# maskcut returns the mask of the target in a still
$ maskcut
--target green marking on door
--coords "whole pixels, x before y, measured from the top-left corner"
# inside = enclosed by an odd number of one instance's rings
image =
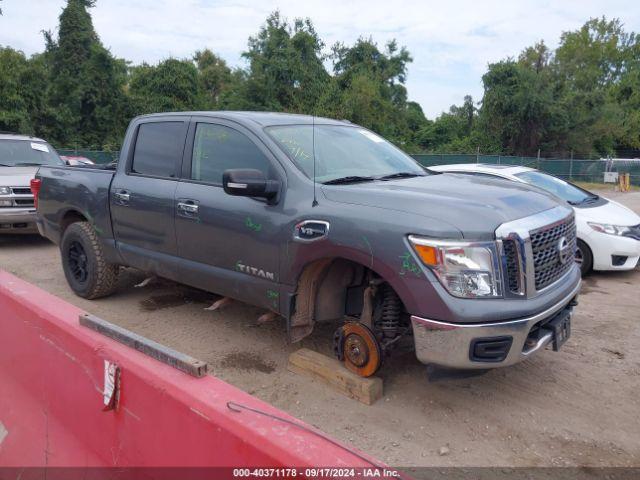
[[[271,303],[273,307],[277,307],[278,306],[279,294],[277,291],[269,289],[266,293],[268,298],[271,300]]]
[[[247,217],[245,222],[245,226],[250,229],[257,233],[261,231],[262,227],[262,225],[258,223],[254,223],[250,217]]]

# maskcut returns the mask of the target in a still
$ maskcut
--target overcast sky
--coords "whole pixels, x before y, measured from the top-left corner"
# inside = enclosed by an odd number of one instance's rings
[[[592,16],[620,17],[628,31],[640,31],[640,3],[636,0],[572,0],[538,1],[531,0],[475,1],[325,0],[319,1],[283,0],[98,0],[92,14],[95,27],[102,41],[115,55],[138,63],[145,61],[153,63],[171,56],[182,58],[190,57],[194,51],[207,47],[219,54],[233,66],[245,65],[239,54],[246,49],[248,36],[255,34],[270,12],[278,8],[286,18],[310,17],[327,48],[337,41],[350,44],[360,36],[371,37],[381,45],[393,38],[408,48],[415,61],[409,66],[408,84],[409,98],[420,103],[428,117],[433,118],[453,104],[460,104],[465,94],[471,94],[477,102],[482,96],[481,77],[489,63],[518,54],[522,49],[543,38],[550,47],[556,47],[562,31],[577,29]],[[41,30],[55,30],[65,0],[3,0],[0,4],[4,14],[0,18],[0,45],[13,47],[29,54],[42,51],[44,46]]]

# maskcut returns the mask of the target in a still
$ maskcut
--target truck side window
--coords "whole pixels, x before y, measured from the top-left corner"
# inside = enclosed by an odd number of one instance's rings
[[[196,129],[192,160],[191,179],[218,184],[222,184],[222,175],[225,170],[237,168],[250,168],[262,171],[268,178],[272,177],[270,162],[255,144],[245,135],[231,128],[222,125],[203,123],[199,123]]]
[[[132,172],[145,175],[164,177],[175,177],[176,162],[181,158],[184,146],[184,122],[154,122],[152,123],[144,123],[139,126],[134,152],[132,166]]]

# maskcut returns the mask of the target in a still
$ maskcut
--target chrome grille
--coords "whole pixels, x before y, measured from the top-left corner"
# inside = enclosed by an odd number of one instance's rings
[[[577,241],[574,214],[569,208],[559,205],[548,210],[504,223],[495,230],[496,238],[501,244],[501,258],[502,274],[505,296],[512,298],[532,298],[576,267],[573,258]],[[560,241],[563,236],[567,239],[566,245]],[[564,247],[560,253],[561,242]]]
[[[518,293],[521,291],[519,267],[519,262],[516,244],[515,240],[503,240],[503,247],[506,263],[506,269],[505,276],[508,290],[513,293]]]
[[[576,229],[574,217],[570,216],[560,222],[544,227],[529,232],[531,243],[535,281],[535,289],[540,290],[553,283],[568,271],[574,263],[573,259],[565,263],[561,263],[558,247],[561,238],[565,237],[572,252],[574,252],[576,247]]]
[[[14,208],[19,207],[26,208],[30,208],[34,207],[34,199],[30,187],[17,187],[9,187],[10,191],[9,196],[5,195],[1,196],[2,204],[0,208]]]

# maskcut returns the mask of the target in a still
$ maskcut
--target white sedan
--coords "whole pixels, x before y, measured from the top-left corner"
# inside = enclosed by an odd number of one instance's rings
[[[636,267],[640,258],[640,216],[621,204],[592,193],[556,177],[528,167],[505,165],[471,164],[454,164],[428,167],[435,171],[471,175],[497,177],[529,184],[551,193],[570,204],[575,210],[578,241],[578,247],[575,260],[580,264],[583,275],[592,270],[630,270]]]

